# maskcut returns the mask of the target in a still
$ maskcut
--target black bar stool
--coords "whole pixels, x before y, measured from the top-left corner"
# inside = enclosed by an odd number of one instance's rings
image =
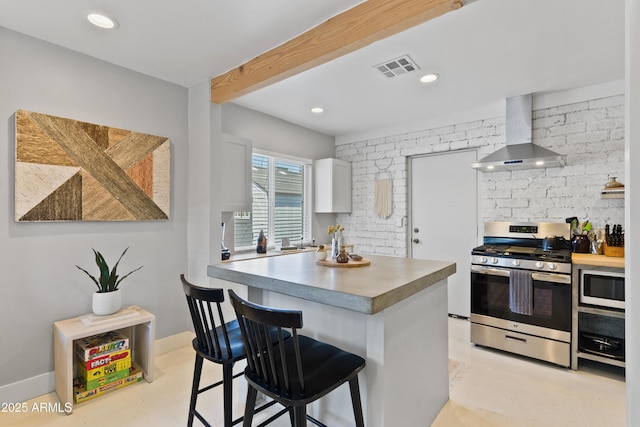
[[[293,408],[292,423],[293,427],[305,427],[307,419],[320,426],[324,425],[306,414],[306,405],[322,397],[346,382],[349,384],[356,427],[364,427],[358,379],[358,374],[365,366],[365,360],[361,357],[347,352],[333,346],[302,335],[298,335],[297,330],[302,327],[302,312],[298,310],[287,310],[265,307],[244,300],[229,289],[230,299],[236,314],[247,354],[247,367],[244,374],[249,384],[243,427],[251,427],[253,409],[258,391],[288,407]],[[285,332],[290,332],[290,337],[286,338]]]
[[[233,365],[237,362],[246,358],[246,354],[237,320],[225,323],[221,307],[224,300],[224,293],[223,289],[199,287],[188,282],[182,273],[180,277],[186,297],[196,336],[192,342],[196,354],[188,421],[187,425],[191,427],[195,415],[206,427],[212,427],[196,409],[197,398],[199,394],[223,384],[224,408],[224,427],[230,427],[241,422],[244,418],[232,419],[232,379],[242,376],[243,372],[233,375]],[[200,389],[200,381],[203,363],[204,359],[222,365],[223,380]],[[261,410],[273,405],[276,401],[271,401],[256,410]],[[279,415],[287,411],[285,408]]]

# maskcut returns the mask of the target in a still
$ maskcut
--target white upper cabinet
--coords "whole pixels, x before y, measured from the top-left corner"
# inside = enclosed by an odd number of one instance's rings
[[[252,141],[248,139],[226,134],[222,134],[221,155],[222,157],[219,163],[221,170],[221,178],[223,182],[221,186],[222,208],[222,212],[247,212],[252,210]]]
[[[314,189],[315,213],[350,213],[352,209],[351,204],[351,163],[333,158],[314,160]]]

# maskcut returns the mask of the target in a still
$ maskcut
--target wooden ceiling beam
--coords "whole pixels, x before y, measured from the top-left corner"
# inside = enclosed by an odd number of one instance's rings
[[[211,101],[219,105],[322,64],[437,17],[462,6],[461,0],[368,0],[348,10],[331,18],[297,37],[225,73],[211,79]]]

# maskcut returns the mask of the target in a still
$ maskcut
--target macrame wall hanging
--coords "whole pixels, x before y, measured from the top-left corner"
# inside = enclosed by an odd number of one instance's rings
[[[393,163],[393,159],[392,158],[386,167],[382,168],[378,165],[378,161],[376,160],[375,164],[378,169],[375,176],[375,183],[374,206],[375,213],[379,218],[384,219],[388,218],[392,213],[392,180],[393,176],[389,169]]]

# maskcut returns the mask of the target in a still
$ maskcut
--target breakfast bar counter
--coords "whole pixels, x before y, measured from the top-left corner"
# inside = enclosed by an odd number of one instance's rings
[[[209,276],[316,302],[368,314],[375,314],[424,289],[446,278],[455,272],[455,264],[450,262],[423,260],[395,257],[369,255],[365,258],[371,261],[371,265],[357,268],[336,268],[317,265],[314,252],[307,252],[278,257],[272,257],[234,262],[227,262],[221,265],[209,266],[208,271]]]
[[[456,263],[372,255],[364,255],[372,264],[354,268],[339,268],[317,265],[314,252],[301,252],[289,255],[229,262],[208,266],[208,276],[225,281],[215,285],[233,289],[241,295],[256,303],[274,307],[303,310],[304,324],[303,333],[360,355],[366,359],[367,366],[359,376],[366,426],[374,427],[406,425],[429,426],[448,399],[448,362],[447,277],[455,273]],[[353,425],[348,387],[344,387],[308,407],[309,413],[328,425],[345,426]]]

